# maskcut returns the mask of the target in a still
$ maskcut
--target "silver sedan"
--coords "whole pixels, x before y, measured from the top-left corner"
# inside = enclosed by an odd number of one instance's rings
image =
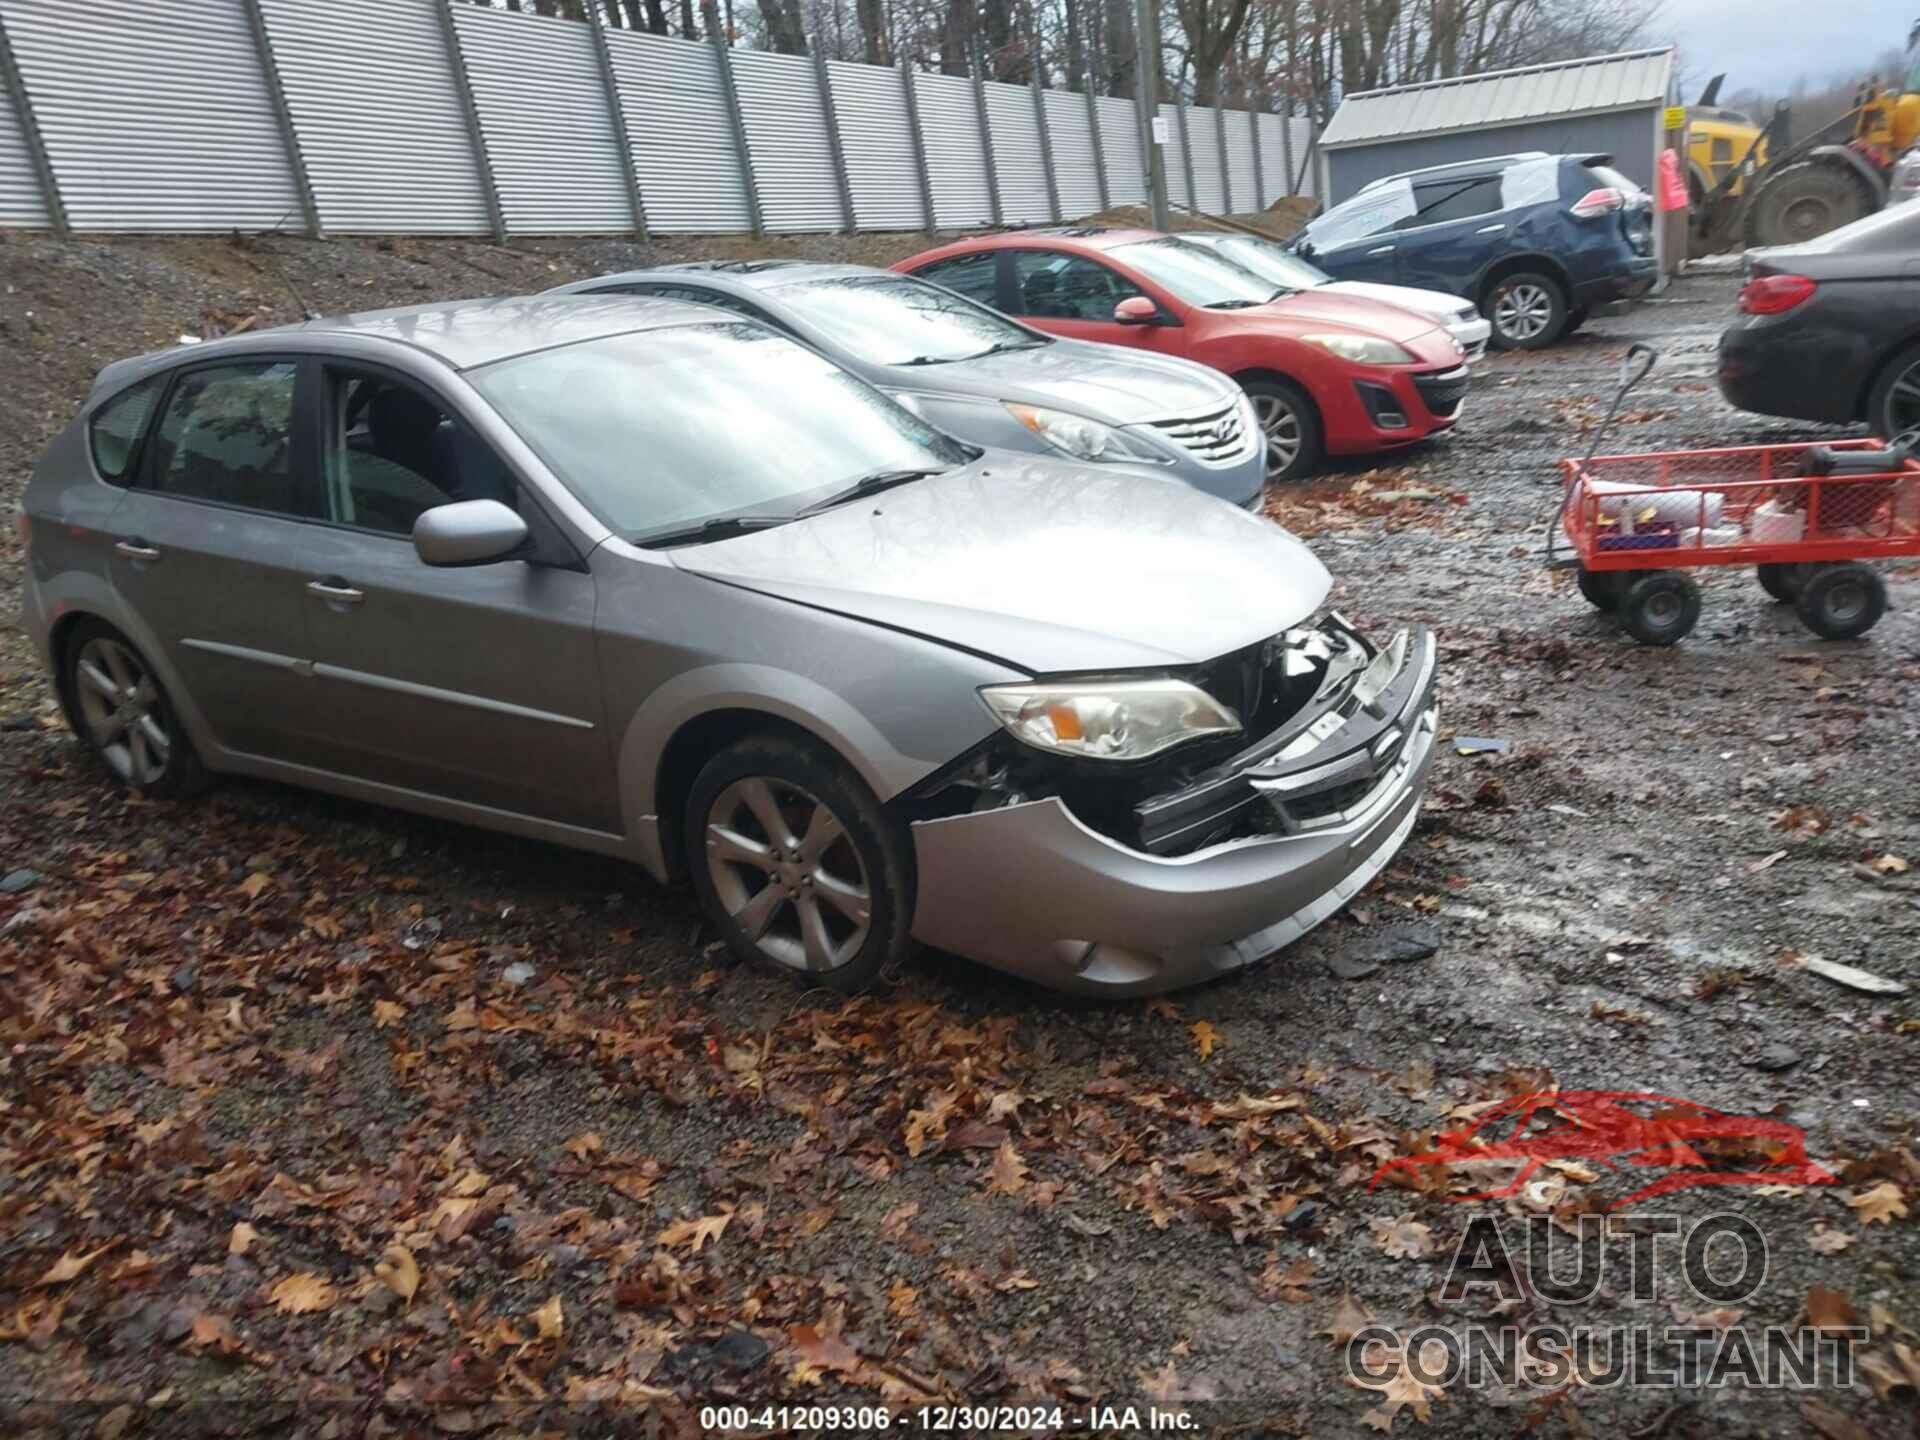
[[[851,990],[925,942],[1070,990],[1114,995],[1166,989],[1251,963],[1325,918],[1386,864],[1412,828],[1434,744],[1433,641],[1416,629],[1377,646],[1322,607],[1330,580],[1306,548],[1267,521],[1163,479],[963,445],[800,343],[702,306],[615,298],[539,297],[383,311],[232,338],[113,364],[38,465],[25,495],[26,618],[73,726],[121,781],[145,795],[184,796],[214,772],[272,778],[632,859],[661,881],[688,876],[716,930],[739,956]]]

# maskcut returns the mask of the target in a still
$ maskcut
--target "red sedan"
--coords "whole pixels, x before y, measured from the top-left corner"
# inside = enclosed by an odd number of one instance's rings
[[[1469,370],[1458,344],[1428,317],[1360,297],[1283,290],[1200,247],[1151,230],[1083,228],[986,234],[923,252],[892,267],[932,281],[1056,335],[1141,348],[1202,363],[1232,375],[1253,399],[1269,441],[1268,478],[1289,479],[1311,474],[1324,455],[1371,453],[1416,442],[1455,424],[1469,383]]]

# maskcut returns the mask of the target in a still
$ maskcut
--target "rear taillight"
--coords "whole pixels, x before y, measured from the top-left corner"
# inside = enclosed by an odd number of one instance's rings
[[[1625,204],[1625,197],[1619,189],[1612,187],[1601,187],[1590,191],[1571,206],[1570,213],[1578,218],[1589,219],[1622,209]]]
[[[1797,307],[1811,297],[1817,289],[1817,282],[1807,277],[1793,274],[1758,276],[1748,281],[1738,294],[1737,306],[1744,313],[1759,315],[1779,314]]]

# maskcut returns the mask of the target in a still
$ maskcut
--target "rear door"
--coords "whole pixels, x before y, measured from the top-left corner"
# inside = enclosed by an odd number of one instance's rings
[[[1489,257],[1503,249],[1507,222],[1502,215],[1501,178],[1495,174],[1416,182],[1413,186],[1415,213],[1396,223],[1393,239],[1398,282],[1406,286],[1471,296],[1477,276],[1484,272]]]
[[[312,686],[302,672],[308,646],[302,588],[319,506],[309,454],[299,442],[301,391],[312,362],[290,355],[250,357],[184,367],[175,374],[139,460],[137,478],[112,516],[111,582],[154,633],[187,694],[221,746],[244,753],[286,759],[300,759],[300,733],[312,715]]]
[[[328,360],[317,367],[317,412],[326,512],[302,558],[300,579],[331,770],[456,801],[599,831],[616,831],[619,823],[610,747],[605,732],[594,635],[595,588],[580,558],[522,481],[444,398],[408,377],[374,366]],[[436,504],[491,499],[517,510],[533,532],[525,557],[461,568],[428,567],[410,543],[414,519]]]

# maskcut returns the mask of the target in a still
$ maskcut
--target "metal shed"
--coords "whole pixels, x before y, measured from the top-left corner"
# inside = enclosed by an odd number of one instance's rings
[[[1655,48],[1572,60],[1348,95],[1319,139],[1321,192],[1335,205],[1374,179],[1485,156],[1525,151],[1612,153],[1621,172],[1650,191],[1672,79],[1673,49]]]

